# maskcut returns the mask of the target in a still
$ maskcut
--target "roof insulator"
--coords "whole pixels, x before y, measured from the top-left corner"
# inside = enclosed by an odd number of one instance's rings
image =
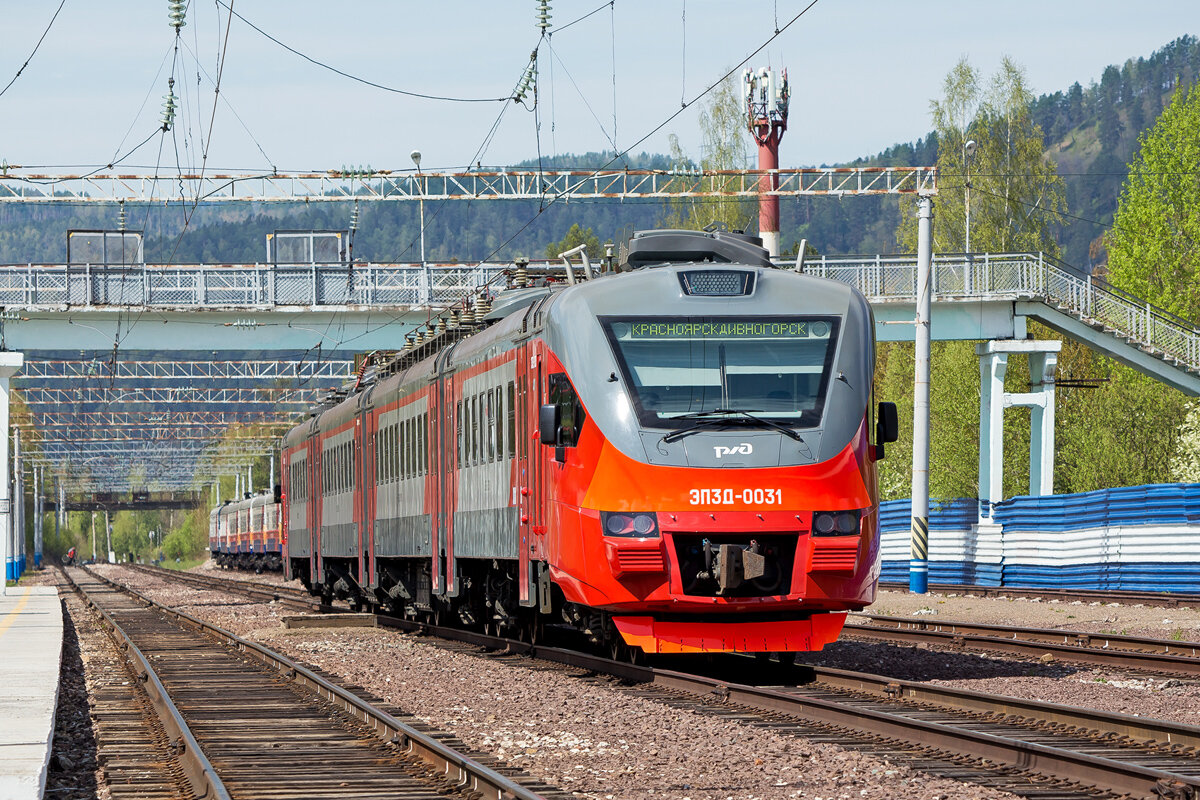
[[[168,16],[170,20],[170,24],[178,33],[182,27],[186,25],[185,19],[187,0],[168,0]]]

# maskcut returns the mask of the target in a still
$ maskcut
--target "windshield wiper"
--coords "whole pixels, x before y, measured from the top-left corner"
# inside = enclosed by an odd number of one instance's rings
[[[669,443],[702,430],[707,427],[718,424],[753,422],[757,426],[776,430],[797,441],[803,441],[800,435],[786,426],[771,420],[756,416],[744,410],[736,409],[715,409],[708,411],[694,412],[677,416],[671,419],[680,419],[695,420],[693,425],[665,434],[660,441]],[[738,415],[734,419],[728,415]]]

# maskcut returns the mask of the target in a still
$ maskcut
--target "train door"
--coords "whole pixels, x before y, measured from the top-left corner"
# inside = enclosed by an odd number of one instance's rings
[[[358,579],[359,585],[365,588],[373,584],[373,540],[372,521],[374,517],[376,484],[375,455],[376,449],[377,417],[369,405],[365,404],[359,418],[358,433],[361,444],[357,449],[360,456],[358,474],[361,478],[355,513],[359,536],[359,570]]]
[[[319,584],[323,566],[320,562],[321,517],[322,505],[321,454],[320,437],[315,433],[308,439],[308,472],[307,479],[310,492],[309,513],[310,559],[310,585],[315,586]]]
[[[516,482],[517,511],[519,526],[519,601],[523,606],[532,603],[528,560],[532,550],[535,556],[541,557],[540,544],[532,534],[531,528],[535,515],[535,459],[531,458],[534,446],[534,423],[537,413],[531,413],[530,395],[536,391],[538,359],[532,343],[518,349],[516,372]]]
[[[456,597],[460,588],[456,579],[453,546],[453,524],[457,493],[456,458],[457,426],[461,421],[455,419],[455,397],[458,393],[453,375],[446,370],[450,362],[450,350],[440,360],[437,372],[438,377],[429,395],[429,419],[432,425],[434,420],[441,421],[431,432],[431,455],[438,454],[430,459],[430,479],[437,481],[432,496],[436,532],[432,550],[432,593]]]

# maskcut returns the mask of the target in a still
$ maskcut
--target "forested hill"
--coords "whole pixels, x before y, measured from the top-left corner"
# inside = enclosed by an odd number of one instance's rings
[[[1075,217],[1055,233],[1067,262],[1087,270],[1104,259],[1099,239],[1111,221],[1141,133],[1153,125],[1177,88],[1190,86],[1200,80],[1200,40],[1190,35],[1179,38],[1145,58],[1130,58],[1122,66],[1108,65],[1099,81],[1084,87],[1079,81],[1063,90],[1039,96],[1032,105],[1032,117],[1042,130],[1046,150],[1064,181],[1069,214]],[[886,237],[896,229],[897,203],[868,199],[861,203],[833,202],[815,198],[803,202],[792,221],[806,238],[825,253],[871,253],[892,251],[896,243]],[[872,157],[859,159],[850,165],[925,165],[937,162],[937,136],[932,133],[913,143],[895,145]]]
[[[1200,40],[1186,35],[1148,56],[1105,68],[1099,82],[1079,83],[1035,99],[1032,114],[1044,133],[1046,149],[1064,180],[1070,219],[1057,233],[1066,261],[1087,270],[1104,257],[1098,239],[1111,220],[1140,132],[1151,126],[1177,87],[1192,85],[1200,76]],[[663,223],[668,213],[661,203],[605,201],[559,203],[547,208],[536,202],[490,201],[431,203],[426,204],[426,250],[428,260],[469,260],[543,255],[547,243],[558,241],[575,222],[593,229],[602,240]],[[265,234],[277,229],[347,229],[350,223],[350,204],[297,205],[216,204],[199,209],[184,233],[181,208],[127,209],[129,227],[146,231],[146,259],[152,262],[253,262],[265,260]],[[899,204],[892,198],[786,198],[781,209],[782,238],[785,250],[803,238],[824,254],[895,252]],[[65,261],[67,229],[116,228],[118,212],[112,207],[8,205],[0,205],[0,263],[49,263]],[[406,261],[419,259],[420,221],[416,203],[362,203],[354,247],[354,258],[378,261]],[[613,164],[612,152],[533,158],[513,168],[593,168],[670,169],[670,156],[641,153]],[[850,165],[930,165],[937,161],[937,136],[931,133],[911,143],[899,144]]]

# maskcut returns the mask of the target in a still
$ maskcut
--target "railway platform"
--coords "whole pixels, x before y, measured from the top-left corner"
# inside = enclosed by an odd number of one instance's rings
[[[0,800],[24,800],[43,796],[54,730],[63,636],[63,620],[57,589],[49,586],[8,587],[6,594],[0,596]]]

